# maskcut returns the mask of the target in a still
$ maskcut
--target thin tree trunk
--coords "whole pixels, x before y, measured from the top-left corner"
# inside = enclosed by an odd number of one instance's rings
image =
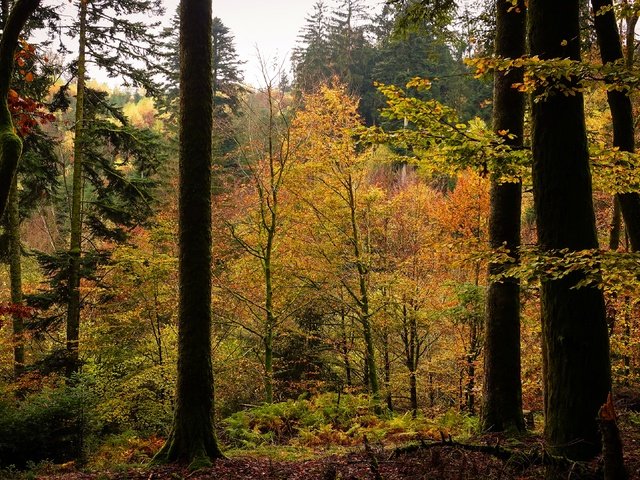
[[[492,431],[524,431],[525,425],[522,410],[521,366],[520,355],[520,287],[518,278],[509,277],[498,281],[490,280],[487,297],[485,328],[483,399],[481,417],[482,429]],[[489,229],[489,242],[492,249],[506,248],[510,256],[517,259],[520,242],[522,188],[520,182],[501,183],[499,178],[494,178],[491,183]],[[513,70],[509,72],[496,72],[494,79],[494,110],[493,127],[495,131],[506,130],[516,138],[505,140],[513,147],[523,146],[524,116],[524,95],[511,87],[513,83],[522,82],[522,70]],[[516,4],[506,0],[497,0],[496,5],[496,55],[503,58],[518,58],[525,54],[526,6],[524,0],[518,0]],[[489,266],[489,276],[504,272],[505,264],[492,262]]]
[[[354,257],[358,274],[360,299],[359,297],[360,321],[362,325],[366,351],[365,357],[366,361],[368,377],[368,383],[375,406],[376,411],[380,411],[380,392],[376,366],[374,346],[370,320],[371,315],[369,305],[369,295],[367,283],[368,272],[362,258],[362,249],[359,230],[356,217],[356,202],[354,188],[351,176],[348,179],[348,194],[352,232],[352,241],[354,252]]]
[[[383,345],[384,367],[384,373],[387,409],[391,412],[393,411],[393,406],[391,390],[391,366],[389,346],[389,334],[388,329],[389,328],[385,327],[383,335]]]
[[[212,460],[222,456],[215,435],[213,425],[213,409],[214,387],[211,354],[211,250],[212,243],[211,222],[211,162],[212,110],[211,47],[212,12],[211,0],[182,0],[180,6],[180,65],[180,177],[179,242],[180,249],[179,278],[180,291],[179,298],[178,373],[176,395],[176,406],[173,429],[165,445],[155,457],[155,462],[184,462],[195,468],[210,464]]]
[[[596,421],[599,408],[606,400],[611,387],[608,338],[603,294],[596,286],[574,288],[585,277],[583,272],[575,272],[557,280],[542,279],[541,292],[544,381],[545,437],[552,452],[574,459],[590,459],[600,451],[600,438]],[[561,249],[572,251],[598,248],[593,203],[582,93],[569,96],[555,94],[532,104],[533,183],[539,245],[542,250],[555,252]],[[530,53],[543,59],[558,58],[580,59],[579,0],[529,0],[529,25]],[[571,87],[571,81],[561,79],[565,87]]]
[[[14,177],[10,194],[7,212],[8,216],[7,220],[10,243],[10,274],[11,302],[15,305],[20,305],[23,301],[22,283],[21,260],[20,222],[19,211],[19,203],[17,187],[17,178]],[[13,325],[14,375],[16,378],[23,373],[25,365],[24,336],[24,323],[21,315],[18,313],[13,315],[12,321]]]
[[[618,200],[617,196],[613,196],[613,205],[612,220],[610,225],[609,236],[609,249],[612,251],[617,251],[619,247],[622,227],[622,218],[619,200]]]
[[[266,403],[273,403],[273,327],[272,329],[273,319],[269,318],[267,320],[267,330],[264,339],[265,352],[264,365],[264,376],[265,398]],[[268,313],[267,317],[271,317]]]
[[[352,370],[349,355],[348,341],[345,320],[345,316],[344,311],[341,310],[340,314],[341,320],[341,351],[343,358],[345,371],[346,383],[348,387],[352,387]]]
[[[67,309],[66,338],[67,359],[66,370],[66,375],[68,379],[79,370],[80,291],[80,271],[82,248],[82,213],[83,179],[84,131],[84,111],[86,71],[86,40],[87,0],[80,0],[79,25],[79,51],[77,65],[77,86],[75,124],[74,159],[72,183],[71,232],[69,255],[69,264],[68,283],[69,293]]]

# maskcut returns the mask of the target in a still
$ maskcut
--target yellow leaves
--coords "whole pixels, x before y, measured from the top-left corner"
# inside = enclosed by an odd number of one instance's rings
[[[407,88],[414,88],[420,91],[425,91],[431,89],[431,81],[426,78],[417,77],[413,77],[406,85]]]
[[[568,45],[568,41],[564,39],[563,39],[560,44],[561,46],[566,47]]]

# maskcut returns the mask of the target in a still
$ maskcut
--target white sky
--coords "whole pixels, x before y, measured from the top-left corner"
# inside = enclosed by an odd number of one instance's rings
[[[236,48],[240,58],[248,63],[244,64],[245,74],[245,82],[257,86],[262,84],[257,51],[271,66],[277,58],[279,63],[288,58],[296,42],[298,33],[305,22],[305,17],[312,13],[316,0],[213,0],[213,14],[221,19],[235,37]],[[179,0],[163,0],[168,17],[175,13]],[[365,0],[366,4],[371,5],[371,13],[377,10],[383,0]],[[334,6],[333,0],[324,0],[329,8]],[[290,68],[287,62],[285,70],[289,74]]]

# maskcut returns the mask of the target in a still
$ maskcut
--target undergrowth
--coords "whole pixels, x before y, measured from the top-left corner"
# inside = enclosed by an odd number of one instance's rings
[[[391,443],[403,443],[419,439],[440,439],[442,435],[452,435],[459,439],[467,438],[477,431],[478,423],[476,418],[452,410],[436,418],[429,418],[422,416],[412,419],[410,414],[394,414],[390,411],[381,416],[375,415],[369,398],[365,395],[342,395],[327,393],[308,399],[301,399],[254,407],[234,414],[222,421],[222,440],[232,448],[250,450],[270,445],[275,445],[317,449],[329,447],[347,447],[363,444],[365,435],[370,442]]]

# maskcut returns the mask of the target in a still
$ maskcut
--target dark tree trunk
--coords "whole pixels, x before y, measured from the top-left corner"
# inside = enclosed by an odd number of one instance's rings
[[[544,382],[545,435],[552,452],[574,459],[588,459],[600,452],[600,440],[596,420],[599,408],[606,400],[611,387],[608,339],[603,294],[597,287],[573,288],[585,275],[578,271],[558,280],[543,279],[541,291]],[[539,246],[543,251],[566,249],[571,251],[598,248],[597,242],[582,95],[578,92],[569,96],[552,92],[548,98],[534,103],[532,109],[533,182]],[[530,0],[529,5],[530,53],[543,59],[556,58],[580,59],[579,0]]]
[[[179,276],[180,293],[179,300],[178,374],[174,425],[168,440],[156,457],[157,461],[190,463],[193,468],[205,465],[222,456],[213,430],[213,400],[214,390],[211,355],[211,164],[212,108],[211,51],[212,6],[210,0],[182,0],[180,6],[180,176],[179,241],[180,253]]]
[[[614,11],[612,0],[592,0],[592,6],[595,13],[594,22],[602,63],[605,64],[625,59]],[[607,97],[612,117],[613,127],[613,145],[626,152],[634,152],[634,123],[631,99],[626,92],[614,91],[608,91]],[[619,203],[633,251],[638,251],[640,247],[640,196],[637,192],[617,194],[616,199]]]
[[[520,351],[520,290],[518,278],[506,278],[500,281],[491,281],[488,289],[484,354],[484,385],[482,411],[483,430],[500,431],[508,430],[521,431],[525,429],[522,406]],[[500,183],[499,178],[493,178],[491,186],[491,200],[489,224],[489,241],[492,249],[506,247],[512,257],[517,258],[520,243],[521,201],[521,183]],[[507,73],[496,72],[494,82],[494,110],[493,127],[495,131],[506,130],[516,137],[507,141],[514,147],[522,146],[524,125],[524,95],[511,87],[513,83],[522,81],[522,70],[513,70]],[[525,0],[518,0],[515,8],[511,1],[498,0],[496,4],[496,55],[503,58],[517,58],[525,54],[526,14]],[[500,274],[505,268],[504,264],[492,263],[489,267],[489,275]]]

